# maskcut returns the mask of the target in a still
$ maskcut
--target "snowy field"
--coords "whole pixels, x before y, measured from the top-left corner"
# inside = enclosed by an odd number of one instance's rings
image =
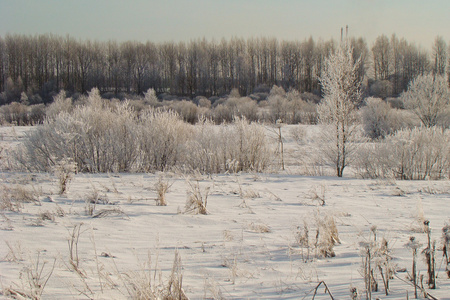
[[[311,177],[298,175],[288,167],[287,171],[270,174],[232,174],[188,177],[177,173],[155,174],[77,174],[70,183],[66,194],[58,196],[58,180],[53,174],[0,173],[0,183],[3,199],[28,199],[27,203],[20,203],[12,210],[0,211],[0,282],[5,300],[15,293],[17,298],[42,292],[42,299],[129,299],[135,297],[138,289],[165,289],[172,278],[182,278],[182,287],[188,299],[312,299],[316,291],[315,299],[353,299],[366,299],[363,263],[366,259],[367,245],[371,245],[371,263],[379,291],[372,292],[372,299],[414,299],[414,288],[410,282],[413,262],[413,250],[406,246],[413,235],[420,244],[417,254],[417,270],[428,293],[437,299],[450,299],[450,281],[444,269],[442,228],[450,222],[450,185],[448,180],[431,181],[366,180],[351,178],[340,178],[327,176]],[[429,219],[432,239],[436,241],[437,290],[427,289],[427,267],[423,251],[428,244],[423,222]],[[207,215],[186,212],[186,201],[193,192],[206,199]],[[1,144],[4,148],[21,139],[24,128],[3,127],[1,133]],[[158,206],[155,186],[159,180],[170,185],[166,195],[167,206]],[[394,271],[387,296],[378,266],[385,266],[386,258],[390,269]],[[389,251],[385,256],[378,250],[384,238],[387,242]],[[295,145],[286,143],[287,154],[294,153]],[[335,245],[324,249],[331,236]],[[181,262],[173,269],[176,252]],[[332,296],[323,289],[326,284]],[[424,298],[419,289],[418,298]]]

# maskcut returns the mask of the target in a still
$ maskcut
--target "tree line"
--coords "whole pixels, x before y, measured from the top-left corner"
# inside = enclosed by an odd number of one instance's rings
[[[339,43],[334,40],[315,40],[311,37],[302,41],[280,41],[275,38],[236,38],[213,41],[198,39],[187,42],[165,42],[161,43],[129,41],[120,43],[113,40],[103,42],[87,40],[77,40],[73,37],[48,34],[31,36],[9,34],[0,38],[0,105],[23,100],[30,104],[49,103],[60,90],[84,94],[96,86],[102,94],[109,94],[115,97],[121,94],[142,94],[151,87],[159,94],[165,93],[177,96],[191,98],[198,96],[219,96],[227,94],[233,89],[237,89],[242,96],[268,90],[274,85],[282,86],[286,91],[291,89],[321,95],[320,79],[325,59],[336,50]],[[442,75],[448,72],[448,48],[442,37],[436,37],[431,53],[404,39],[382,35],[378,37],[370,48],[363,38],[349,38],[355,58],[362,57],[357,76],[365,79],[364,86],[366,93],[383,98],[395,96],[406,90],[410,81],[417,76],[432,72]]]

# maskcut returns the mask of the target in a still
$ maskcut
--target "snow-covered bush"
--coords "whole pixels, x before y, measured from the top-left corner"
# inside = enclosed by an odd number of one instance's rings
[[[236,118],[233,124],[224,127],[224,131],[222,134],[224,135],[226,143],[224,146],[225,152],[225,156],[227,159],[227,171],[250,171],[250,170],[258,172],[264,170],[268,163],[271,154],[268,147],[266,139],[266,135],[262,126],[256,123],[250,123],[245,119]]]
[[[66,110],[45,120],[44,124],[33,129],[15,155],[18,163],[24,169],[32,171],[51,171],[61,160],[69,160],[77,166],[77,172],[145,172],[166,171],[174,167],[206,173],[249,171],[262,171],[268,164],[270,155],[263,126],[255,123],[249,123],[246,119],[235,118],[233,123],[216,127],[210,122],[203,121],[195,127],[183,121],[176,111],[149,107],[139,112],[135,111],[129,101],[117,102],[101,99],[98,89],[93,89],[81,105],[75,106],[70,113]]]
[[[53,97],[53,102],[47,107],[46,112],[46,116],[49,118],[53,119],[59,114],[62,112],[71,112],[73,109],[72,99],[67,97],[66,96],[66,92],[62,89],[57,95]]]
[[[2,121],[2,123],[6,123],[20,126],[29,125],[29,115],[30,107],[24,104],[17,102],[13,102],[9,104],[0,107],[0,118]]]
[[[178,149],[187,138],[185,130],[186,126],[174,112],[165,112],[151,109],[141,115],[140,119],[127,101],[118,103],[114,105],[100,98],[98,90],[94,89],[90,94],[85,105],[77,107],[70,113],[62,112],[54,117],[46,120],[43,125],[36,128],[29,133],[23,145],[16,153],[17,160],[26,170],[41,171],[50,171],[61,159],[69,159],[75,163],[79,172],[115,172],[138,171],[163,170],[170,165],[174,165],[177,160]]]
[[[186,155],[185,160],[186,166],[191,170],[195,170],[204,173],[219,173],[226,169],[226,163],[224,162],[225,156],[225,150],[223,146],[225,142],[222,134],[222,130],[211,121],[207,119],[202,119],[194,128],[192,139],[189,140],[186,146],[188,155]]]
[[[250,123],[245,119],[236,118],[233,123],[223,125],[219,127],[213,125],[212,121],[203,120],[200,125],[195,126],[193,138],[187,143],[188,154],[186,157],[186,165],[192,170],[196,170],[205,173],[236,172],[243,171],[254,171],[259,172],[263,170],[267,167],[271,156],[271,152],[269,148],[264,127],[257,123]]]
[[[231,97],[222,103],[224,104],[219,104],[212,110],[212,116],[216,123],[217,124],[229,122],[232,122],[233,118],[245,118],[250,121],[254,121],[258,120],[258,106],[256,101],[248,97]]]
[[[386,137],[384,141],[376,143],[367,144],[359,150],[355,163],[358,175],[362,177],[373,178],[380,178],[389,177],[401,179],[415,180],[434,179],[444,178],[449,176],[448,170],[450,169],[450,130],[443,131],[441,128],[434,127],[430,128],[420,127],[412,129],[404,129]]]
[[[373,139],[379,138],[383,138],[387,135],[392,131],[389,118],[390,110],[391,110],[390,105],[382,100],[382,99],[370,97],[370,98],[365,99],[366,106],[361,109],[361,116],[365,134],[369,137]]]
[[[189,123],[194,124],[197,122],[198,118],[198,107],[194,103],[190,101],[183,100],[181,101],[177,101],[173,102],[170,106],[170,108],[177,112],[184,121]]]
[[[169,168],[174,166],[182,161],[184,156],[184,146],[191,137],[192,133],[191,126],[183,122],[176,112],[170,111],[155,110],[151,109],[142,114],[139,122],[138,133],[139,161],[139,169],[146,172],[157,171],[165,171]]]
[[[443,131],[441,128],[433,127],[429,128],[419,127],[411,130],[407,129],[398,131],[396,134],[387,137],[386,142],[387,146],[391,153],[392,157],[392,167],[393,175],[397,178],[414,180],[433,179],[442,178],[450,174],[446,174],[450,168],[450,130]]]

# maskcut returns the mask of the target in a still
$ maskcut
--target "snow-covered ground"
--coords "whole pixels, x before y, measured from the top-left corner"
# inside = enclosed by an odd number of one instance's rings
[[[450,222],[450,185],[448,180],[426,181],[367,180],[348,178],[302,176],[287,171],[276,174],[233,174],[187,177],[181,174],[79,174],[74,177],[65,196],[58,195],[58,183],[54,174],[0,173],[0,185],[4,195],[20,194],[37,196],[37,201],[26,203],[14,211],[0,211],[0,283],[3,290],[31,293],[30,282],[39,281],[28,276],[40,272],[41,286],[48,279],[42,294],[42,299],[131,299],[131,285],[145,276],[153,281],[149,285],[154,287],[168,283],[176,252],[181,258],[183,290],[190,299],[312,299],[316,287],[323,281],[335,299],[351,299],[351,289],[356,288],[359,299],[366,299],[363,271],[364,244],[373,242],[375,231],[378,244],[384,237],[390,249],[391,264],[396,272],[391,281],[389,295],[385,295],[383,281],[376,266],[374,272],[380,290],[372,294],[372,299],[414,299],[414,289],[409,280],[413,263],[412,250],[405,246],[413,235],[420,244],[417,262],[419,277],[423,274],[423,285],[427,287],[427,266],[422,251],[426,248],[427,238],[422,221],[430,220],[432,240],[436,240],[437,290],[426,290],[437,299],[450,299],[450,282],[445,271],[442,248],[442,228]],[[334,219],[340,241],[334,247],[335,257],[322,257],[315,246],[317,233],[325,235],[322,224]],[[198,183],[202,196],[207,195],[207,215],[184,213],[187,196]],[[153,189],[160,177],[171,185],[166,195],[167,206],[156,206],[157,192]],[[307,225],[309,232],[309,248],[299,246],[299,236]],[[331,299],[321,284],[314,299]],[[94,206],[85,200],[93,198],[101,200]],[[372,264],[382,263],[383,257],[374,257]],[[2,143],[9,142],[9,135],[4,133]],[[70,264],[70,252],[76,267]],[[288,142],[287,149],[295,149]],[[91,209],[93,216],[86,212]]]

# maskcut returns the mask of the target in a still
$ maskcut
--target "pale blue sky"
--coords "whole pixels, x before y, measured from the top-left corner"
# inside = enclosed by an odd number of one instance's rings
[[[450,40],[450,0],[280,0],[167,0],[163,1],[147,0],[0,0],[0,35],[4,37],[5,33],[34,34],[52,33],[60,35],[68,34],[75,38],[105,41],[111,39],[119,41],[131,40],[160,42],[167,41],[187,41],[198,38],[203,38],[219,40],[223,37],[228,39],[233,36],[246,38],[253,37],[275,37],[281,40],[302,40],[311,36],[315,39],[339,39],[341,28],[348,24],[350,36],[365,37],[370,46],[377,36],[384,34],[391,36],[392,33],[430,49],[436,35],[442,35],[448,44]]]

